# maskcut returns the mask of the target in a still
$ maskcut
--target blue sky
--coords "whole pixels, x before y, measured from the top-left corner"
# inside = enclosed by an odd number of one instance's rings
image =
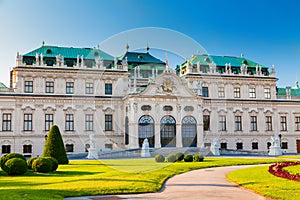
[[[242,53],[248,58],[266,66],[274,65],[279,79],[278,85],[283,87],[288,85],[293,86],[296,80],[300,80],[300,14],[299,10],[300,4],[297,0],[276,1],[266,0],[252,0],[246,1],[230,0],[192,1],[160,0],[75,0],[53,0],[49,1],[41,0],[0,0],[0,80],[7,85],[9,78],[9,69],[15,65],[15,56],[17,51],[24,54],[40,46],[43,40],[48,45],[70,46],[77,47],[93,47],[110,37],[121,32],[144,27],[158,27],[182,33],[196,41],[211,55],[225,55],[238,56]],[[144,36],[145,43],[155,43],[144,35],[140,35],[140,41]],[[127,41],[120,45],[125,49],[124,45]],[[136,44],[128,44],[132,47]]]

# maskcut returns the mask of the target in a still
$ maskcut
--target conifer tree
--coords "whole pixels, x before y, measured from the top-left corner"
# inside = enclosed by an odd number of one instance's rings
[[[62,138],[61,134],[57,125],[52,125],[49,131],[44,148],[44,150],[42,156],[43,157],[51,157],[55,158],[58,162],[58,164],[68,164],[69,161],[68,160],[66,152]]]

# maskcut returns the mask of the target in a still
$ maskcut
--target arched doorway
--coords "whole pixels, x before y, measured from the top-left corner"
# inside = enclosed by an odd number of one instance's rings
[[[149,143],[149,147],[154,147],[154,121],[152,117],[148,115],[145,115],[141,117],[138,122],[138,138],[139,146],[142,147],[143,141],[147,138]]]
[[[197,145],[197,122],[195,118],[191,116],[187,116],[182,119],[182,137],[183,147],[196,147]]]
[[[172,116],[168,115],[165,115],[161,120],[161,126],[160,130],[161,138],[161,147],[176,147],[176,121]]]

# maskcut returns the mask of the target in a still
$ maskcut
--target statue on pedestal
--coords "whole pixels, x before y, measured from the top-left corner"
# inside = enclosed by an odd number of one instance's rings
[[[280,143],[281,142],[278,134],[276,132],[274,136],[271,136],[271,145],[269,151],[269,155],[274,156],[282,155],[283,154],[282,151]]]
[[[90,148],[88,150],[88,154],[87,158],[90,159],[98,159],[98,150],[97,152],[95,143],[96,141],[94,137],[94,134],[90,134],[89,138]]]
[[[211,151],[213,155],[218,156],[220,155],[220,149],[219,151],[220,147],[219,142],[217,138],[214,138],[213,142],[210,148]]]
[[[149,149],[149,143],[147,138],[145,139],[144,139],[142,147],[141,156],[142,157],[151,157]]]

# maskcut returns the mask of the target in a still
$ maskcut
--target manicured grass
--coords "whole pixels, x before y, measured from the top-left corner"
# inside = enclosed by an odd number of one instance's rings
[[[264,196],[276,199],[287,200],[300,200],[300,182],[288,180],[286,179],[277,177],[269,173],[268,170],[269,166],[261,166],[259,167],[253,167],[239,170],[231,172],[227,176],[228,179],[246,188],[254,191]],[[286,169],[291,167],[287,167]]]
[[[285,167],[284,170],[287,170],[290,174],[297,175],[295,174],[300,174],[300,165],[294,165],[296,166]]]
[[[284,156],[279,156],[276,158],[282,158],[295,159],[300,159],[300,155],[286,155]]]
[[[234,158],[206,158],[204,162],[196,163],[188,163],[180,162],[171,164],[167,163],[156,163],[153,158],[150,159],[105,160],[101,162],[96,160],[92,160],[71,161],[69,165],[60,165],[58,171],[48,174],[44,174],[29,172],[22,176],[10,177],[6,175],[3,171],[0,171],[0,197],[5,197],[6,200],[13,199],[62,199],[63,197],[92,195],[113,194],[138,193],[147,192],[155,192],[160,190],[166,179],[173,176],[187,171],[209,167],[252,164],[267,163],[273,163],[277,160],[271,159],[256,159]]]

